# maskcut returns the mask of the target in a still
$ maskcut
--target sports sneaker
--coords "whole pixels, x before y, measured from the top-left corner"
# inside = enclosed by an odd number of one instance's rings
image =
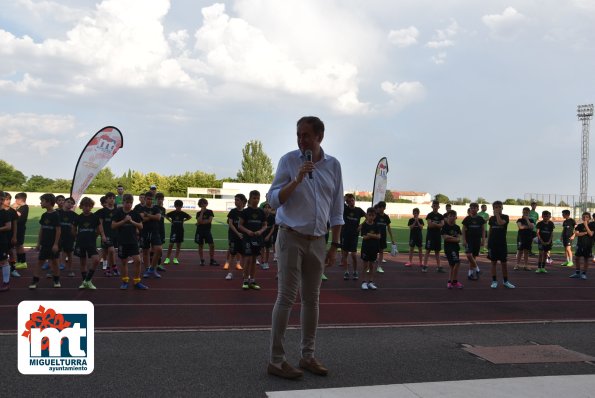
[[[353,280],[357,280],[359,279],[359,275],[357,271],[353,272],[352,278]]]
[[[260,263],[258,259],[256,261],[256,265],[260,265]]]
[[[161,265],[158,265],[156,268],[157,271],[163,272],[167,272],[167,269]]]
[[[45,262],[41,267],[42,270],[48,270],[49,268],[49,263],[47,262]]]
[[[35,290],[37,287],[37,283],[32,283],[27,287],[31,290]]]
[[[514,271],[518,271],[520,269],[518,265],[515,265],[513,269]]]
[[[212,259],[210,261],[210,266],[218,266],[220,265],[216,260]]]
[[[158,270],[154,270],[153,274],[154,278],[158,278],[158,279],[162,277],[157,271]]]
[[[245,280],[242,285],[242,289],[244,290],[248,290],[249,288],[249,282],[246,280]]]
[[[422,265],[421,269],[421,273],[422,272],[426,273],[428,269],[429,268],[425,265]]]
[[[437,267],[436,272],[439,273],[444,273],[446,272],[443,267]]]
[[[254,281],[249,283],[249,288],[255,290],[259,290],[262,288],[255,282],[257,281]]]
[[[565,261],[561,263],[560,266],[567,266],[568,262],[569,261]]]
[[[56,288],[61,288],[61,283],[59,282],[54,282],[53,287]]]
[[[350,278],[350,274],[349,272],[345,272],[343,278],[345,280],[349,280]]]
[[[60,270],[64,270],[65,268],[65,264],[59,264],[59,268]]]
[[[383,266],[378,265],[377,268],[376,272],[380,273],[384,273],[384,271],[382,267]],[[387,261],[383,260],[382,263],[383,261],[383,263]]]
[[[498,282],[496,281],[492,281],[491,285],[489,286],[493,289],[496,289],[498,286]]]
[[[575,273],[577,272],[573,273],[574,274],[570,275],[570,278],[580,279],[581,278],[581,274],[579,273]]]
[[[573,267],[574,265],[575,264],[571,261],[570,261],[566,263],[566,266],[569,267]]]
[[[327,281],[328,279],[324,273],[323,273],[321,277],[322,282],[323,281]]]
[[[80,284],[78,288],[81,289],[86,289],[87,285],[86,281],[82,281],[81,286]]]
[[[406,267],[411,267],[412,265],[412,263],[408,262],[407,262],[403,265]]]
[[[582,273],[580,277],[582,280],[586,280],[588,279],[586,274],[584,273]]]
[[[134,284],[134,289],[141,290],[147,290],[148,288],[148,287],[140,282]]]
[[[510,289],[514,289],[516,286],[511,283],[510,281],[505,281],[507,282],[503,282],[503,286]]]
[[[152,277],[154,273],[153,269],[149,268],[143,273],[143,278],[147,278]]]
[[[382,259],[382,263],[386,263],[387,261],[384,259]]]
[[[1,286],[0,287],[0,292],[4,292],[9,290],[9,283],[3,282]]]
[[[547,269],[543,268],[541,269],[541,273],[548,273]]]
[[[241,262],[237,262],[236,265],[236,270],[243,270],[243,268],[240,263]]]
[[[261,267],[264,270],[268,270],[270,268],[268,263],[263,263]]]
[[[97,289],[95,285],[90,281],[87,281],[86,284],[86,288],[90,290],[95,290]]]
[[[73,277],[75,276],[75,272],[71,271],[69,271],[67,275],[69,277]]]
[[[174,258],[173,260],[173,264],[179,264],[179,262],[177,258]]]
[[[231,280],[233,278],[233,274],[230,272],[226,275],[225,279],[227,280]]]
[[[542,268],[537,268],[535,271],[535,273],[542,273]]]
[[[463,289],[464,285],[460,282],[456,282],[458,283],[453,284],[453,288],[454,287],[458,289]]]
[[[18,262],[15,264],[15,268],[18,269],[26,269],[28,268],[28,264],[25,262]]]
[[[200,266],[205,266],[206,264],[205,265],[205,261],[206,260],[202,259],[200,261]]]
[[[124,290],[128,289],[129,285],[129,283],[127,282],[122,282],[120,286],[120,289],[123,290]]]
[[[135,261],[133,259],[129,259],[127,262],[129,264],[131,264]]]
[[[10,275],[13,277],[21,277],[20,273],[15,269],[16,270],[11,271]]]
[[[229,262],[226,261],[223,267],[223,270],[228,270],[229,268]]]
[[[370,282],[369,284],[368,282],[368,288],[372,290],[376,290],[377,288],[377,287],[374,282]]]
[[[113,267],[115,268],[112,268],[112,275],[115,276],[120,276],[120,273],[118,268],[117,267]]]
[[[368,290],[368,283],[364,281],[361,285],[361,289],[364,290]]]
[[[166,265],[170,263],[170,261],[169,257],[165,259],[163,264]]]
[[[451,282],[447,282],[447,289],[451,289],[453,288],[453,284]]]
[[[473,272],[470,274],[468,274],[468,280],[475,281],[477,281],[479,278],[477,274],[478,273]]]

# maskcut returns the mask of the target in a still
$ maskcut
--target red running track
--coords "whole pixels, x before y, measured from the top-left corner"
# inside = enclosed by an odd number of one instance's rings
[[[595,320],[595,279],[583,280],[569,279],[573,269],[559,266],[559,260],[549,267],[549,274],[509,270],[509,276],[517,289],[490,288],[489,264],[485,258],[480,258],[481,276],[479,281],[466,281],[467,263],[462,262],[460,278],[466,287],[462,290],[446,290],[447,274],[436,273],[432,266],[428,273],[421,273],[419,267],[404,268],[405,256],[400,254],[395,257],[387,256],[388,261],[384,266],[386,272],[376,278],[379,289],[375,291],[360,290],[360,281],[344,281],[342,267],[335,266],[327,269],[328,281],[324,282],[321,294],[320,325],[329,327],[352,326],[387,326],[420,324]],[[14,333],[16,329],[18,303],[23,300],[89,300],[95,304],[96,330],[212,329],[251,328],[268,328],[276,295],[275,264],[268,270],[258,270],[257,278],[262,289],[257,291],[241,289],[241,271],[234,271],[234,280],[224,280],[226,273],[221,266],[199,266],[196,251],[182,253],[181,265],[169,265],[162,279],[144,280],[150,289],[146,291],[119,290],[119,278],[103,276],[100,270],[94,281],[97,291],[79,290],[80,275],[74,278],[62,276],[62,289],[54,289],[50,279],[43,279],[36,291],[27,290],[31,275],[30,269],[21,271],[23,278],[12,278],[10,291],[0,294],[0,332]],[[299,325],[299,302],[294,308],[290,321],[291,325]],[[223,264],[223,253],[217,253],[217,259]],[[74,269],[79,269],[75,259]]]

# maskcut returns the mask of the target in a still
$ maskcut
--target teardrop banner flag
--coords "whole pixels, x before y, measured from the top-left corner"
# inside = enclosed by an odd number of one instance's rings
[[[376,168],[374,182],[374,186],[372,198],[372,206],[376,205],[380,201],[386,200],[385,199],[387,184],[387,179],[388,167],[387,158],[383,156],[379,161]]]
[[[107,126],[98,131],[88,142],[79,157],[75,170],[71,188],[70,195],[77,203],[95,177],[99,172],[118,151],[123,145],[123,136],[118,128],[111,126]]]

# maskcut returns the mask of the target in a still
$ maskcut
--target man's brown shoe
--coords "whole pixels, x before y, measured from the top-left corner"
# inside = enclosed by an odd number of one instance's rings
[[[307,359],[303,358],[299,362],[300,368],[304,369],[310,372],[318,375],[325,376],[328,374],[328,369],[323,366],[319,361],[314,358]]]
[[[269,364],[267,369],[267,373],[273,375],[283,378],[288,379],[294,379],[304,376],[302,371],[291,366],[288,362],[284,361],[280,368],[270,363]]]

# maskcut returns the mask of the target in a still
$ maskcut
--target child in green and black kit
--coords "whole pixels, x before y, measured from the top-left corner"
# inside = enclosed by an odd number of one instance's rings
[[[551,216],[550,212],[546,210],[542,212],[542,221],[538,222],[536,226],[537,231],[539,254],[538,263],[538,267],[535,273],[547,273],[545,266],[548,255],[552,248],[553,236],[553,231],[555,228],[554,223],[550,220]]]
[[[92,282],[92,278],[99,263],[99,257],[96,244],[96,239],[102,228],[102,225],[97,214],[92,212],[95,202],[88,197],[84,197],[80,202],[79,207],[83,212],[75,217],[74,226],[74,230],[75,240],[74,253],[80,260],[80,269],[82,278],[82,282],[78,289],[86,289],[95,290],[96,288]],[[91,265],[87,268],[87,259],[90,260]]]
[[[47,211],[41,217],[39,222],[40,226],[36,248],[39,253],[38,260],[38,266],[33,271],[33,279],[28,289],[36,289],[39,282],[39,275],[41,267],[46,260],[49,262],[53,278],[53,284],[54,288],[61,288],[59,272],[58,261],[60,254],[60,249],[59,245],[61,232],[61,225],[59,216],[54,207],[56,203],[56,197],[50,193],[45,193],[40,198],[40,206]]]

